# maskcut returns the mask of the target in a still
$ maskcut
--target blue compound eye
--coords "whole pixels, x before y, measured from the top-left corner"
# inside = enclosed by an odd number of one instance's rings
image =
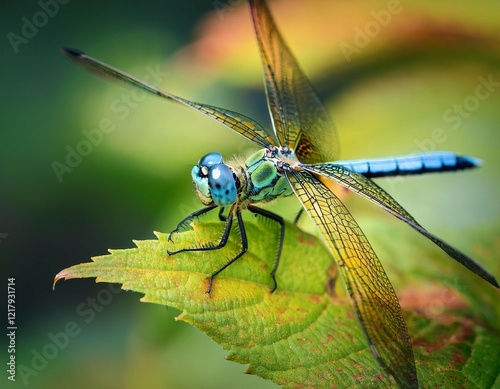
[[[197,165],[200,167],[209,167],[216,164],[221,164],[223,163],[223,159],[221,154],[216,152],[211,152],[201,157]]]
[[[215,164],[210,167],[208,178],[208,185],[210,189],[210,193],[213,200],[218,206],[228,206],[236,202],[237,194],[236,182],[230,167],[224,164]]]

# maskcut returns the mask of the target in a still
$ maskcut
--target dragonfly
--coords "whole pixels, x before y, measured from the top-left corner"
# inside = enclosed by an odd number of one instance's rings
[[[294,194],[315,225],[337,264],[346,290],[372,353],[389,378],[402,388],[418,388],[418,378],[410,337],[397,296],[376,254],[358,224],[345,206],[326,184],[333,181],[378,205],[432,241],[452,258],[497,288],[499,283],[482,265],[422,227],[395,199],[372,180],[376,178],[470,169],[480,165],[480,161],[474,158],[449,152],[431,152],[393,157],[343,161],[337,159],[338,140],[333,120],[280,34],[265,0],[248,0],[262,62],[267,100],[273,130],[268,130],[252,118],[234,111],[188,100],[170,93],[89,56],[79,50],[66,48],[61,50],[76,64],[101,77],[112,79],[198,111],[224,125],[258,145],[260,149],[243,162],[225,161],[220,153],[211,152],[201,157],[191,171],[196,192],[204,207],[184,218],[170,234],[169,238],[189,227],[191,222],[212,210],[219,209],[219,218],[225,224],[220,240],[207,246],[185,248],[168,253],[174,255],[180,252],[214,250],[222,249],[228,241],[234,220],[239,228],[240,248],[238,254],[209,276],[208,294],[212,289],[214,278],[246,253],[249,245],[241,212],[246,210],[275,221],[280,227],[279,244],[274,265],[271,271],[272,291],[277,289],[276,275],[284,241],[285,223],[282,217],[258,205]]]

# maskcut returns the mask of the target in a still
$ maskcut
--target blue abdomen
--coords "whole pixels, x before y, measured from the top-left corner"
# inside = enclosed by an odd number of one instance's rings
[[[342,161],[335,161],[334,163],[369,178],[387,177],[394,176],[422,174],[432,172],[441,172],[461,170],[476,167],[481,165],[481,161],[475,158],[467,156],[462,156],[449,152],[430,152],[428,153],[416,154],[392,157],[360,160]]]

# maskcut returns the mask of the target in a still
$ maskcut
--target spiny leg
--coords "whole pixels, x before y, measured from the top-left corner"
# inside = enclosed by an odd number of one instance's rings
[[[282,217],[278,215],[263,209],[248,205],[248,210],[254,213],[262,216],[272,220],[276,222],[280,225],[280,233],[278,250],[273,268],[270,274],[272,278],[274,286],[271,290],[271,294],[277,289],[277,282],[275,276],[278,268],[283,246],[284,238],[285,226],[284,221]],[[300,212],[298,216],[300,218]]]
[[[236,208],[236,217],[240,234],[241,244],[241,249],[239,253],[225,264],[219,269],[211,274],[209,278],[209,286],[206,292],[208,295],[211,291],[214,277],[228,267],[248,251],[248,243],[243,221],[240,210]],[[224,246],[226,243],[229,235],[231,222],[233,217],[233,207],[228,214],[228,220],[226,224],[226,229],[224,233],[223,240],[225,236]],[[227,225],[229,225],[229,229],[227,229]]]
[[[192,213],[179,222],[175,229],[169,234],[168,239],[170,241],[172,241],[172,235],[177,232],[187,224],[202,215],[216,208],[218,206],[212,205],[211,205],[196,211]]]
[[[218,216],[220,221],[224,222],[227,221],[227,217],[223,215],[224,209],[226,207],[221,207],[219,211],[219,212]]]
[[[175,251],[166,251],[170,255],[174,255],[181,252],[200,251],[208,251],[221,249],[226,245],[230,234],[235,210],[234,204],[227,216],[222,218],[222,209],[219,213],[219,217],[221,220],[225,220],[225,228],[219,243],[215,245],[204,247],[185,248]],[[240,210],[236,209],[236,216],[238,224],[242,246],[239,253],[220,268],[209,276],[209,286],[206,293],[210,293],[211,291],[214,277],[218,275],[222,271],[237,260],[239,258],[248,250],[248,242]],[[190,215],[179,223],[180,226],[188,221],[209,211],[216,207],[207,207],[198,211],[197,211]]]
[[[226,244],[228,240],[232,224],[233,218],[233,210],[232,208],[228,215],[227,222],[226,220],[224,231],[220,240],[217,245],[211,245],[204,247],[198,247],[184,248],[174,251],[166,251],[170,255],[174,255],[183,252],[202,251],[206,251],[217,250],[223,248]],[[199,211],[200,213],[196,216],[198,216],[215,208],[216,207],[208,207]],[[204,210],[206,212],[200,212]],[[191,214],[188,218],[192,216]]]

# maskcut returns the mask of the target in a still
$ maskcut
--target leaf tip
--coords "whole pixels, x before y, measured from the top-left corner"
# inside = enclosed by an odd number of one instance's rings
[[[64,280],[72,278],[70,273],[68,269],[65,269],[56,274],[55,278],[54,276],[53,286],[53,290],[55,290],[56,283],[63,278]]]

